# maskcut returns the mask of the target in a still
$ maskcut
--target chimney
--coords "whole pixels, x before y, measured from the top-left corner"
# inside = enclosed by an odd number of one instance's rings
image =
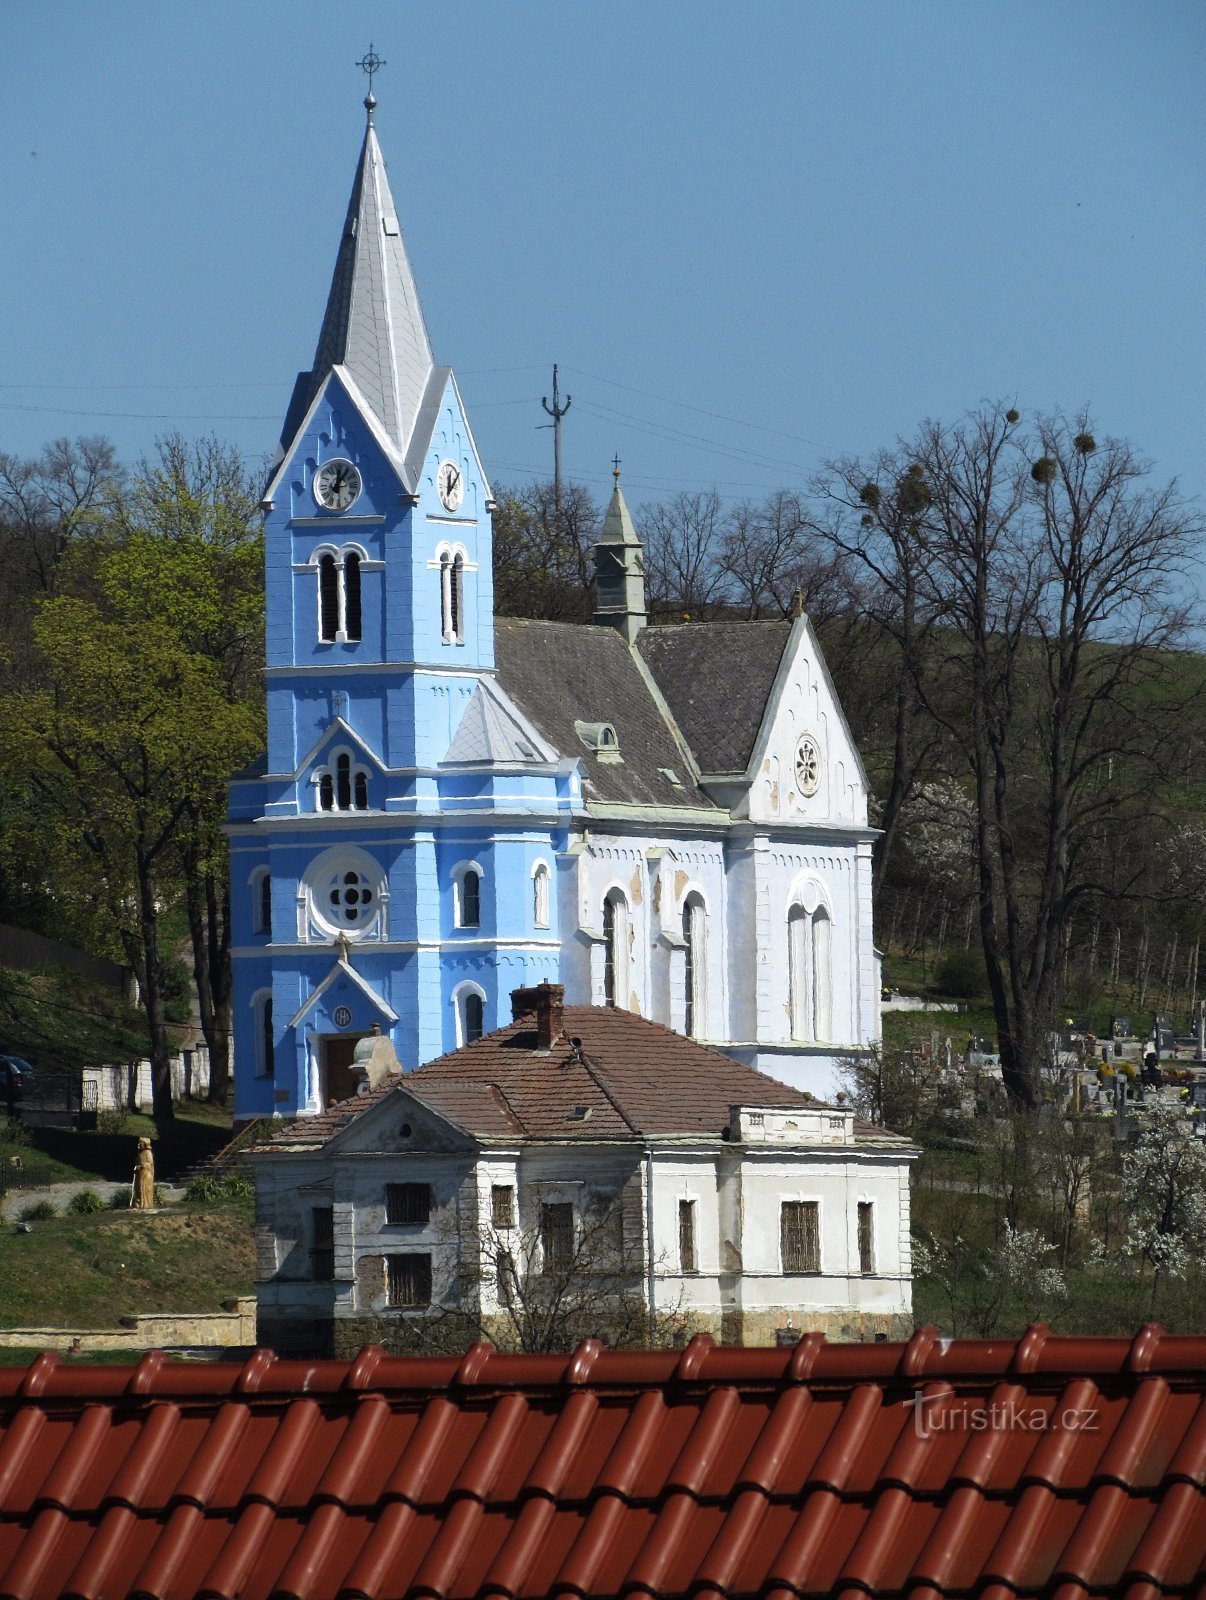
[[[513,1020],[530,1013],[535,1013],[538,1050],[549,1050],[563,1030],[564,985],[544,982],[534,987],[516,988],[511,995]]]

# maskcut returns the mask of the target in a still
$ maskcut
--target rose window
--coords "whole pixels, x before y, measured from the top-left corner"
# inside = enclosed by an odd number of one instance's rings
[[[803,795],[815,795],[820,783],[820,752],[814,740],[805,735],[798,742],[795,760],[795,777],[797,787]]]
[[[371,920],[375,907],[376,892],[365,875],[354,870],[345,870],[334,875],[328,884],[326,912],[327,918],[331,921],[353,927],[360,926]]]

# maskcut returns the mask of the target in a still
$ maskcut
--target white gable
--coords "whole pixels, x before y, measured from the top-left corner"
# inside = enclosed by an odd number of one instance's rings
[[[750,767],[751,787],[738,813],[758,822],[867,825],[868,786],[862,763],[842,711],[814,631],[805,617],[795,623],[768,703]]]

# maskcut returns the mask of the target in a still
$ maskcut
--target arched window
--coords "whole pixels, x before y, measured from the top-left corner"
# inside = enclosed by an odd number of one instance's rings
[[[262,1055],[264,1075],[269,1076],[274,1073],[274,1041],[273,1000],[269,995],[262,1006],[262,1030],[263,1034]]]
[[[831,922],[827,909],[821,904],[811,914],[801,903],[791,905],[788,914],[789,1001],[792,1039],[826,1041],[832,1033],[831,978]]]
[[[458,552],[453,561],[451,575],[450,610],[450,626],[453,639],[459,643],[464,640],[463,619],[463,588],[464,556]]]
[[[548,928],[550,924],[550,876],[548,867],[542,862],[537,865],[533,873],[533,923],[536,928]]]
[[[252,1041],[254,1051],[256,1075],[262,1077],[271,1076],[274,1071],[274,1032],[272,995],[270,990],[265,989],[258,992],[252,997],[251,1006],[254,1028]]]
[[[319,580],[319,639],[323,642],[335,642],[339,631],[339,580],[336,560],[333,554],[325,553],[320,556],[318,564]]]
[[[604,968],[604,993],[606,1004],[613,1006],[624,1006],[627,991],[628,957],[628,909],[623,894],[614,888],[606,897],[603,904]]]
[[[343,568],[344,586],[344,629],[347,640],[357,642],[361,640],[361,586],[360,555],[353,551],[345,555]]]
[[[465,995],[464,1004],[464,1043],[470,1043],[481,1038],[484,1030],[484,1003],[481,996],[474,992]]]
[[[461,882],[460,911],[459,926],[467,928],[476,928],[480,926],[480,902],[481,880],[480,875],[476,870],[468,869],[463,875]]]
[[[705,985],[706,981],[706,910],[701,896],[693,892],[684,902],[682,918],[682,932],[685,950],[684,990],[685,994],[684,1032],[689,1036],[697,1036],[706,1029]]]
[[[369,804],[368,769],[354,761],[350,752],[345,749],[335,749],[325,766],[315,769],[314,780],[317,785],[317,804],[320,811],[335,811],[366,810]]]
[[[258,934],[270,936],[272,931],[272,912],[271,881],[270,874],[263,870],[256,885],[256,907],[255,930]]]

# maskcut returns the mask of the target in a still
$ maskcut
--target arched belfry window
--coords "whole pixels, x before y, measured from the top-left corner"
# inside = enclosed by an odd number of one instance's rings
[[[628,905],[621,891],[613,888],[606,896],[603,903],[604,973],[604,997],[607,1005],[625,1007],[628,988]]]
[[[689,1036],[700,1036],[706,1031],[706,1008],[705,995],[706,973],[706,912],[702,896],[692,892],[684,903],[682,917],[682,932],[685,954],[684,985],[684,1032]]]
[[[358,549],[343,549],[338,551],[324,550],[317,556],[318,581],[319,639],[323,643],[360,642],[362,634],[361,574],[362,554]]]
[[[464,576],[467,566],[467,557],[463,547],[443,545],[438,552],[438,562],[440,582],[441,634],[444,644],[464,644]]]
[[[314,780],[317,786],[318,810],[343,812],[369,809],[368,769],[357,762],[346,748],[334,751],[327,763],[315,771]]]
[[[827,908],[822,904],[810,912],[802,902],[791,904],[788,914],[789,1006],[792,1038],[804,1041],[828,1041],[832,1032],[831,920]]]

